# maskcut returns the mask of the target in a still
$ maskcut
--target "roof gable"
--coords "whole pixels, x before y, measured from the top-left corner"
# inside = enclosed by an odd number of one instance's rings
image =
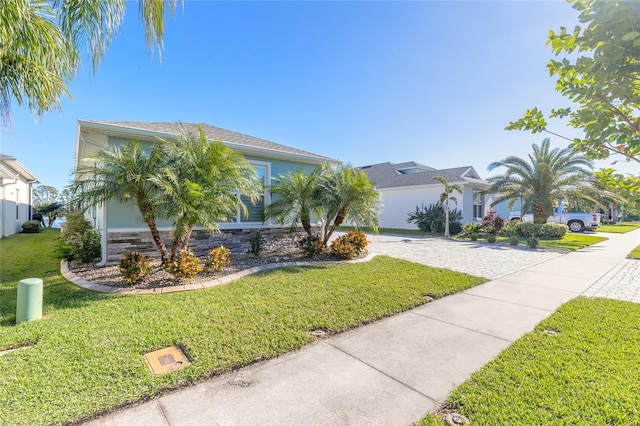
[[[433,185],[441,185],[434,178],[441,175],[448,183],[456,183],[464,185],[471,184],[474,186],[488,186],[489,184],[480,178],[476,171],[470,166],[445,169],[439,170],[413,162],[402,163],[396,164],[388,162],[363,167],[361,168],[378,189],[418,186]],[[408,169],[412,171],[409,173],[401,173]]]

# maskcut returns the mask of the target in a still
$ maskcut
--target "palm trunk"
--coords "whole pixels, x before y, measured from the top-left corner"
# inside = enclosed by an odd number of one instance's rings
[[[333,224],[328,228],[329,222],[325,225],[325,234],[323,240],[323,244],[326,246],[335,229],[341,225],[345,219],[346,213],[342,208],[338,213],[333,221]]]
[[[449,212],[448,199],[445,203],[445,223],[444,238],[450,238],[449,225]]]
[[[547,220],[547,215],[542,205],[538,202],[533,202],[532,205],[533,219],[534,223],[544,224]]]
[[[303,217],[301,220],[303,228],[308,235],[308,236],[312,236],[312,231],[310,221],[311,220],[307,217]]]
[[[193,225],[189,224],[186,229],[185,234],[182,238],[180,249],[183,250],[187,248],[192,234],[193,229]]]
[[[181,238],[174,232],[174,236],[172,241],[170,258],[170,262],[174,262],[176,260],[178,251],[180,246]]]
[[[151,207],[147,205],[139,205],[139,211],[141,212],[143,219],[148,226],[150,230],[153,239],[161,255],[161,259],[162,265],[166,265],[169,260],[169,256],[165,245],[161,237],[156,225],[155,218],[152,213]]]

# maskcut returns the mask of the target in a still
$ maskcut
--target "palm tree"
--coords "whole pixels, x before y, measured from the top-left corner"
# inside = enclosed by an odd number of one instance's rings
[[[309,174],[299,169],[295,173],[290,172],[273,179],[276,182],[270,187],[271,193],[280,197],[264,208],[264,219],[275,218],[280,223],[290,223],[293,230],[299,222],[307,234],[312,237],[311,214],[315,213],[319,218],[321,214],[319,202],[318,183],[320,169],[316,169]]]
[[[209,231],[219,231],[219,222],[228,221],[231,216],[236,217],[239,209],[246,215],[248,207],[242,202],[243,197],[254,203],[260,198],[263,188],[254,168],[242,155],[234,151],[219,141],[210,142],[202,129],[198,126],[196,134],[183,127],[176,135],[175,139],[164,142],[174,148],[169,155],[170,159],[160,172],[150,177],[150,181],[160,189],[155,194],[154,202],[173,222],[173,239],[171,251],[171,262],[175,259],[178,251],[187,248],[194,227],[198,226]]]
[[[533,211],[534,223],[545,223],[548,217],[553,214],[555,200],[571,199],[573,197],[588,197],[576,191],[591,175],[592,164],[585,156],[578,154],[570,148],[549,150],[550,140],[546,137],[540,146],[532,144],[533,152],[528,155],[528,160],[514,156],[510,156],[500,161],[492,163],[487,167],[489,171],[501,167],[506,167],[506,171],[503,175],[491,177],[487,180],[492,184],[490,191],[499,195],[492,201],[492,206],[500,202],[509,201],[511,207],[518,200],[522,201],[521,209],[523,214],[530,209]]]
[[[445,223],[444,238],[450,238],[449,223],[449,217],[450,213],[449,206],[449,201],[453,201],[456,206],[458,201],[457,198],[452,195],[455,192],[462,194],[463,189],[461,185],[457,184],[449,184],[445,178],[441,176],[435,176],[434,179],[441,183],[444,187],[444,191],[440,194],[440,204],[444,203],[445,217]]]
[[[323,241],[326,246],[336,228],[343,224],[344,220],[348,220],[357,226],[368,226],[373,228],[374,232],[377,232],[379,223],[378,212],[380,195],[364,172],[360,169],[348,164],[342,164],[334,168],[326,164],[322,168],[319,182],[320,194],[320,202],[323,212],[324,226]]]
[[[91,58],[94,72],[110,43],[113,35],[119,29],[124,17],[126,6],[126,0],[57,0],[12,0],[0,2],[0,38],[2,45],[0,52],[0,119],[5,126],[11,124],[11,100],[15,99],[19,106],[26,105],[38,116],[53,109],[60,109],[60,97],[70,95],[66,84],[75,77],[80,61],[82,48],[86,48]],[[164,30],[165,1],[149,1],[139,0],[139,15],[144,25],[148,50],[161,49]],[[179,1],[181,5],[183,0],[168,0],[171,15]]]
[[[157,173],[165,167],[167,157],[165,147],[158,143],[153,145],[150,150],[145,150],[139,141],[131,141],[121,147],[117,146],[108,146],[97,153],[92,159],[96,164],[79,167],[76,173],[76,179],[71,187],[77,204],[87,207],[113,199],[117,199],[123,202],[134,202],[139,209],[143,222],[148,225],[153,239],[161,255],[161,259],[164,265],[169,259],[167,250],[158,230],[156,223],[159,211],[154,201],[159,189],[153,180]]]

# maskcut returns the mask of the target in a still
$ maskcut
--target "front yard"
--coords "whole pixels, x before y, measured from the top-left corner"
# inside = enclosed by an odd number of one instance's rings
[[[162,295],[134,296],[113,296],[84,291],[65,281],[59,274],[59,261],[51,257],[57,230],[46,230],[41,234],[20,234],[0,240],[0,350],[32,345],[0,356],[0,423],[15,425],[59,424],[76,421],[187,384],[260,360],[274,357],[301,347],[316,339],[310,332],[316,330],[337,333],[425,303],[428,296],[438,298],[484,282],[482,278],[425,266],[387,257],[377,257],[365,263],[327,266],[295,267],[270,271],[212,289]],[[15,326],[16,289],[18,280],[30,277],[44,278],[44,319]],[[180,346],[191,362],[190,366],[166,375],[152,376],[143,359],[145,353],[172,345]]]
[[[570,425],[640,425],[640,375],[637,370],[640,357],[640,304],[599,298],[593,299],[577,298],[560,307],[556,312],[536,326],[535,330],[519,339],[492,361],[452,392],[447,401],[450,409],[459,412],[476,425]],[[428,414],[418,423],[423,426],[445,424],[438,415]]]

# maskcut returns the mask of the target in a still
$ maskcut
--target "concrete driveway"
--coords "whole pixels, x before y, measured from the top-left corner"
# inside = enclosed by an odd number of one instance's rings
[[[369,252],[373,254],[386,255],[430,266],[448,269],[490,279],[496,279],[503,276],[560,256],[561,253],[548,251],[536,250],[521,246],[517,247],[505,246],[467,241],[445,240],[440,238],[379,235],[375,236],[369,235]]]

